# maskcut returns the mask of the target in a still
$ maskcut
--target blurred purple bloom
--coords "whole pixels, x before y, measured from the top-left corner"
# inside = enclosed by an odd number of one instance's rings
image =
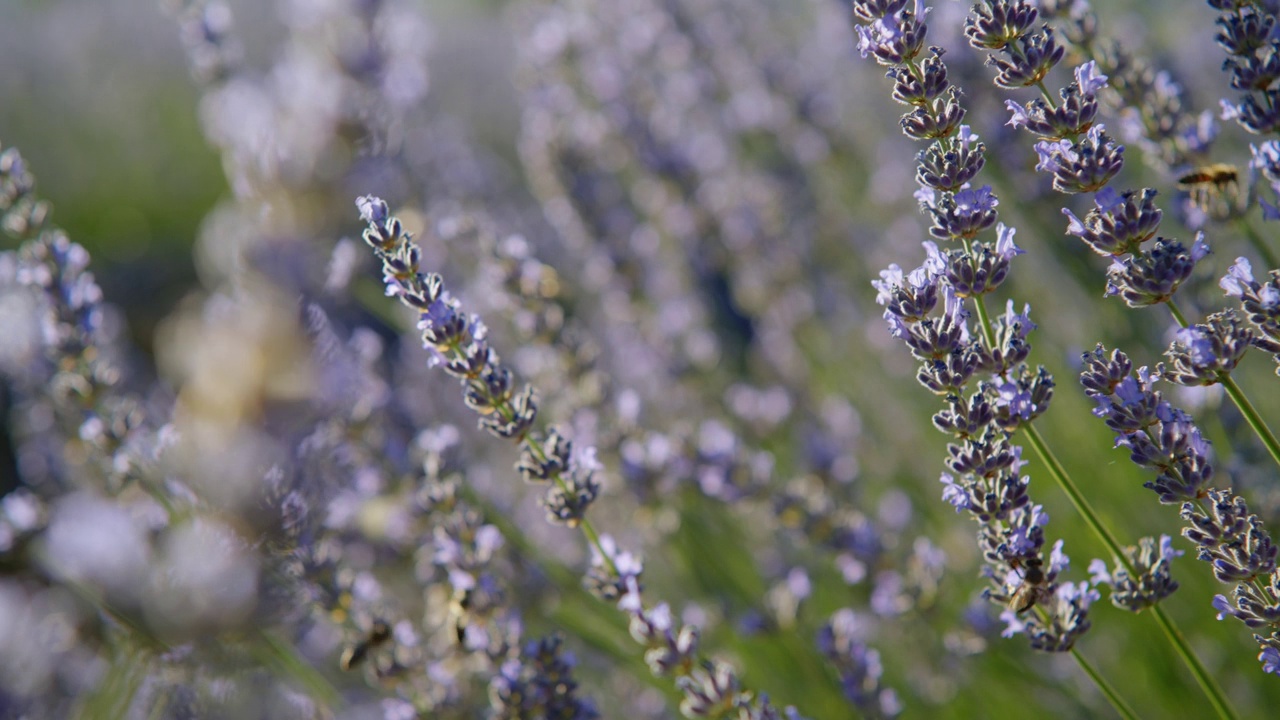
[[[1238,299],[1241,298],[1246,288],[1252,289],[1255,283],[1250,261],[1244,257],[1238,257],[1226,274],[1219,280],[1219,285],[1227,295]]]
[[[1214,345],[1211,337],[1200,327],[1193,326],[1180,329],[1175,334],[1176,341],[1185,347],[1193,363],[1202,366],[1206,366],[1215,362]]]
[[[1101,89],[1107,85],[1108,77],[1098,72],[1096,61],[1092,60],[1077,67],[1074,71],[1075,79],[1079,86],[1082,93],[1086,95],[1095,95]]]
[[[956,509],[956,513],[969,508],[969,502],[967,490],[955,482],[955,478],[950,473],[942,472],[939,480],[944,484],[944,489],[942,495],[942,499],[952,505]]]
[[[1011,114],[1011,118],[1006,124],[1011,126],[1015,129],[1029,125],[1031,119],[1023,105],[1013,100],[1006,100],[1005,105]]]
[[[1258,656],[1258,660],[1262,663],[1264,672],[1271,674],[1280,675],[1280,651],[1273,647],[1267,645]]]
[[[995,252],[1006,260],[1018,255],[1025,254],[1025,250],[1017,246],[1014,242],[1013,238],[1016,233],[1016,228],[1008,226],[1001,222],[997,226],[997,241],[995,245]]]

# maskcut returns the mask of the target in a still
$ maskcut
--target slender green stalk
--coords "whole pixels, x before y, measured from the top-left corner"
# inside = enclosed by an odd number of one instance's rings
[[[604,550],[599,534],[588,518],[584,518],[571,525],[579,528],[589,544],[600,556],[610,571],[615,576],[621,576],[613,558]],[[488,399],[497,412],[502,415],[505,420],[510,421],[516,416],[516,411],[508,399],[495,397],[489,395]],[[535,456],[542,462],[548,458],[545,449],[533,434],[526,434],[521,440],[527,444]],[[550,474],[550,478],[560,490],[569,493],[569,487],[559,471]],[[449,348],[458,358],[465,356],[458,343]]]
[[[148,666],[147,652],[142,649],[117,646],[114,650],[112,659],[103,679],[74,711],[74,716],[79,720],[113,720],[126,715],[146,677]],[[128,637],[122,637],[123,644],[128,645]]]
[[[257,631],[248,638],[250,652],[256,660],[265,666],[274,668],[303,687],[309,696],[330,708],[339,708],[343,705],[341,695],[328,679],[300,655],[292,644],[272,633]]]
[[[987,310],[985,304],[983,296],[977,295],[972,298],[974,302],[979,321],[979,325],[985,341],[990,348],[995,348],[996,343],[991,321]],[[972,248],[970,242],[966,240],[964,245],[966,253],[972,257]]]
[[[1253,249],[1257,252],[1268,268],[1275,268],[1280,267],[1280,260],[1249,222],[1241,216],[1235,219],[1236,228],[1246,237]]]
[[[1123,565],[1132,578],[1140,575],[1116,537],[1103,522],[1052,450],[1034,424],[1029,423],[1023,426],[1024,435],[1045,466],[1050,475],[1066,495],[1077,511],[1116,560]],[[1227,720],[1236,717],[1222,689],[1208,671],[1158,603],[1150,609],[1176,652],[1187,666],[1222,719]],[[993,333],[986,321],[987,314],[981,297],[975,298],[984,336],[992,339]]]
[[[1056,480],[1082,515],[1111,551],[1126,567],[1132,576],[1137,576],[1137,572],[1110,531],[1104,526],[1083,495],[1071,480],[1065,469],[1048,448],[1038,431],[1032,424],[1026,424],[1026,435]],[[1135,720],[1138,716],[1111,685],[1106,681],[1074,646],[1071,650],[1072,656],[1121,716],[1129,720]],[[982,334],[990,347],[995,347],[995,336],[981,295],[974,298]],[[1040,608],[1036,608],[1043,621],[1048,622],[1047,612]],[[1195,658],[1183,658],[1188,661],[1198,663]]]
[[[1238,717],[1216,680],[1200,662],[1183,635],[1158,605],[1152,607],[1153,614],[1167,636],[1187,661],[1198,683],[1213,705],[1219,717],[1225,720],[1233,720]]]
[[[1230,375],[1220,372],[1220,381],[1225,390],[1264,445],[1275,462],[1280,466],[1280,443],[1257,411],[1244,392]]]
[[[1099,688],[1112,706],[1123,719],[1130,720],[1137,720],[1139,716],[1136,713],[1098,671],[1083,656],[1077,649],[1073,648],[1070,652],[1077,663]]]
[[[1024,427],[1028,440],[1039,456],[1051,475],[1067,495],[1077,510],[1116,559],[1121,562],[1132,577],[1137,577],[1139,573],[1114,536],[1104,524],[1075,484],[1034,425],[1029,424]],[[1237,718],[1223,691],[1160,605],[1151,606],[1151,611],[1177,653],[1187,666],[1223,720]]]
[[[1049,447],[1038,429],[1032,424],[1028,424],[1023,427],[1025,436],[1055,481],[1068,497],[1077,511],[1116,559],[1123,564],[1128,572],[1135,577],[1139,574],[1131,561],[1123,551],[1123,547],[1110,530],[1105,526],[1096,512]]]
[[[1109,552],[1134,576],[1138,575],[1136,569],[1123,551],[1123,547],[1110,530],[1104,525],[1099,516],[1071,478],[1065,468],[1052,452],[1037,428],[1028,422],[1023,428],[1028,441],[1042,461],[1055,481],[1068,497],[1077,511],[1103,543]],[[988,317],[982,298],[978,297],[975,302],[983,333],[989,344],[994,344],[994,335],[987,318]]]
[[[1178,325],[1183,328],[1189,327],[1190,324],[1174,300],[1171,298],[1165,303]]]

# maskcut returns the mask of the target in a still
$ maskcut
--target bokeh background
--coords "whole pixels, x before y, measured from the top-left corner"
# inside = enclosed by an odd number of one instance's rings
[[[748,685],[817,719],[853,714],[813,637],[837,608],[852,607],[908,717],[1100,717],[1108,708],[1069,658],[1033,653],[1022,638],[999,638],[998,609],[982,603],[973,525],[938,498],[946,439],[929,425],[937,401],[913,382],[914,364],[886,332],[869,281],[888,264],[919,265],[927,224],[912,198],[914,145],[902,135],[882,70],[858,56],[842,3],[702,0],[600,2],[283,0],[230,3],[237,93],[215,69],[194,73],[175,3],[10,0],[0,4],[0,144],[20,148],[60,226],[89,251],[134,388],[165,409],[177,396],[236,394],[194,357],[211,354],[234,367],[239,349],[290,358],[291,304],[331,278],[341,239],[358,239],[357,194],[382,194],[420,235],[428,268],[442,270],[452,291],[487,317],[495,347],[541,387],[545,414],[599,445],[606,492],[593,511],[597,525],[644,551],[647,591],[705,625],[704,649],[735,661]],[[1058,378],[1054,407],[1039,423],[1069,470],[1122,539],[1177,533],[1176,508],[1158,506],[1075,383],[1078,354],[1099,342],[1126,349],[1138,365],[1158,362],[1173,322],[1159,309],[1134,311],[1102,298],[1104,263],[1063,234],[1062,199],[1035,175],[1028,140],[1012,132],[981,57],[960,42],[964,3],[938,2],[930,18],[932,41],[945,46],[953,81],[965,90],[970,122],[991,150],[984,177],[1002,197],[1001,213],[1025,249],[1002,293],[1033,306],[1035,358]],[[649,675],[620,615],[576,589],[586,556],[578,536],[543,524],[533,491],[517,486],[511,449],[478,432],[447,376],[426,371],[408,319],[382,297],[372,260],[359,260],[325,307],[340,335],[371,327],[386,347],[381,366],[399,424],[419,429],[451,422],[460,429],[468,477],[514,551],[510,569],[530,635],[560,630],[579,659],[578,681],[607,717],[676,717],[675,690]],[[1211,709],[1151,621],[1102,604],[1081,647],[1145,717],[1208,717]],[[1178,79],[1196,113],[1228,95],[1210,9],[1201,3],[1097,3],[1106,31]],[[1209,601],[1222,589],[1190,552],[1174,564],[1181,590],[1164,606],[1247,717],[1265,717],[1280,704],[1280,683],[1259,670],[1256,645],[1238,623],[1216,621]],[[1280,504],[1275,471],[1221,396],[1200,392],[1176,398],[1195,413],[1218,450],[1221,475],[1243,490],[1271,528]],[[357,633],[330,615],[336,639],[301,652],[344,696],[340,717],[379,716],[378,698],[400,692],[336,669],[337,652]],[[209,305],[252,275],[283,299],[263,328],[212,333]],[[1078,574],[1103,550],[1033,459],[1028,471]],[[1204,314],[1225,305],[1215,281],[1247,246],[1229,226],[1207,227],[1214,254],[1185,292],[1185,304]],[[1123,183],[1156,187],[1168,203],[1164,234],[1190,238],[1176,211],[1175,175],[1130,145]],[[1271,363],[1261,355],[1247,359],[1239,378],[1274,425],[1280,414]],[[501,272],[524,247],[544,265],[513,284],[561,311],[521,308]],[[446,244],[433,223],[465,213],[495,238]],[[1243,165],[1250,138],[1226,124],[1212,159]],[[274,375],[262,391],[276,404],[313,396]],[[12,419],[2,489],[22,483]],[[405,608],[431,604],[430,591],[406,581],[401,588]],[[382,13],[372,44],[360,32],[359,5]],[[662,459],[684,441],[691,464],[676,472]],[[392,555],[379,569],[388,589],[407,558]]]

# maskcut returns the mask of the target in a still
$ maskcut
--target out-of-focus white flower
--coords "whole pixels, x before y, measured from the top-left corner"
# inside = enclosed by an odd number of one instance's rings
[[[216,628],[233,627],[247,618],[257,603],[258,569],[256,560],[232,530],[218,522],[205,518],[198,518],[176,528],[166,537],[159,561],[153,564],[147,595],[144,599],[149,620],[155,625],[180,635]]]
[[[43,543],[43,561],[51,573],[68,582],[90,584],[106,592],[109,597],[134,601],[146,576],[146,569],[151,557],[151,549],[143,530],[126,509],[107,500],[96,497],[86,492],[67,496],[55,506]]]

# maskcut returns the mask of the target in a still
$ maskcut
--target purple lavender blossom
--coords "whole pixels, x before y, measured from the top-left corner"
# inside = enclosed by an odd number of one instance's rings
[[[914,61],[923,46],[925,11],[909,12],[903,4],[853,3],[854,22],[865,40],[888,23],[904,28],[898,35],[864,43],[864,53],[893,68],[894,98],[914,108],[902,117],[902,128],[908,136],[934,144],[919,156],[920,208],[932,220],[929,235],[956,248],[942,252],[927,247],[931,259],[908,275],[894,264],[873,284],[892,335],[904,341],[921,365],[917,377],[924,386],[944,397],[948,407],[934,415],[934,426],[955,438],[946,464],[951,472],[942,474],[943,498],[957,510],[966,509],[980,523],[979,537],[992,586],[987,592],[992,601],[1016,604],[1019,613],[1057,593],[1056,568],[1029,593],[1017,593],[1015,581],[1022,567],[1040,568],[1045,515],[1029,502],[1026,477],[1019,475],[1021,450],[1008,444],[1007,436],[1047,408],[1054,384],[1046,371],[1025,366],[1029,350],[1026,338],[1035,325],[1009,301],[1006,314],[992,324],[981,314],[982,336],[971,335],[967,302],[979,302],[1006,280],[1011,259],[1021,251],[1012,243],[1013,229],[999,224],[995,243],[978,241],[979,236],[997,223],[998,199],[989,186],[974,187],[968,184],[982,163],[969,157],[984,148],[960,122],[964,114],[956,89],[947,85],[940,52],[935,52],[924,62],[931,97],[917,102],[920,71]],[[1090,626],[1086,618],[1090,594],[1081,590],[1054,606],[1053,626],[1028,618],[1033,647],[1064,652]],[[972,16],[965,32],[973,45],[1001,48],[1012,32],[1035,21],[1034,8],[1020,14]],[[1022,45],[1027,72],[1008,64],[1001,66],[1002,81],[1012,85],[1028,84],[1062,56],[1051,35],[1046,42]],[[1078,153],[1073,144],[1066,139],[1049,161],[1079,175],[1084,170],[1065,166]],[[1099,129],[1087,141],[1114,155]],[[980,369],[996,376],[989,382],[970,383]],[[1032,121],[1015,108],[1014,125]],[[943,299],[942,314],[934,316],[939,288]],[[1086,73],[1086,85],[1096,87],[1098,80]],[[951,179],[964,176],[965,184],[952,184]]]
[[[388,282],[397,286],[400,302],[420,312],[423,341],[443,356],[442,370],[461,380],[467,405],[480,416],[480,427],[520,445],[521,459],[516,468],[527,482],[550,485],[542,500],[550,522],[582,529],[592,551],[592,568],[587,575],[587,584],[600,599],[613,602],[630,617],[632,637],[647,647],[646,660],[655,675],[672,675],[684,696],[680,709],[688,716],[718,716],[732,709],[763,713],[769,702],[742,689],[734,668],[724,663],[699,658],[697,627],[689,626],[675,634],[669,610],[665,604],[646,609],[639,580],[643,567],[637,558],[619,549],[609,536],[598,534],[584,515],[599,491],[593,452],[574,452],[572,442],[555,427],[544,432],[535,428],[537,407],[531,386],[517,395],[513,375],[487,343],[479,317],[465,318],[457,301],[450,300],[440,275],[422,273],[418,266],[421,252],[383,200],[367,195],[356,203],[367,226],[363,237],[386,268],[395,268]],[[497,686],[503,706],[520,705],[521,683],[539,681],[541,669],[528,681],[515,665],[507,665]],[[561,665],[551,657],[540,665]],[[594,709],[576,710],[588,718]],[[539,650],[538,658],[550,652]]]

